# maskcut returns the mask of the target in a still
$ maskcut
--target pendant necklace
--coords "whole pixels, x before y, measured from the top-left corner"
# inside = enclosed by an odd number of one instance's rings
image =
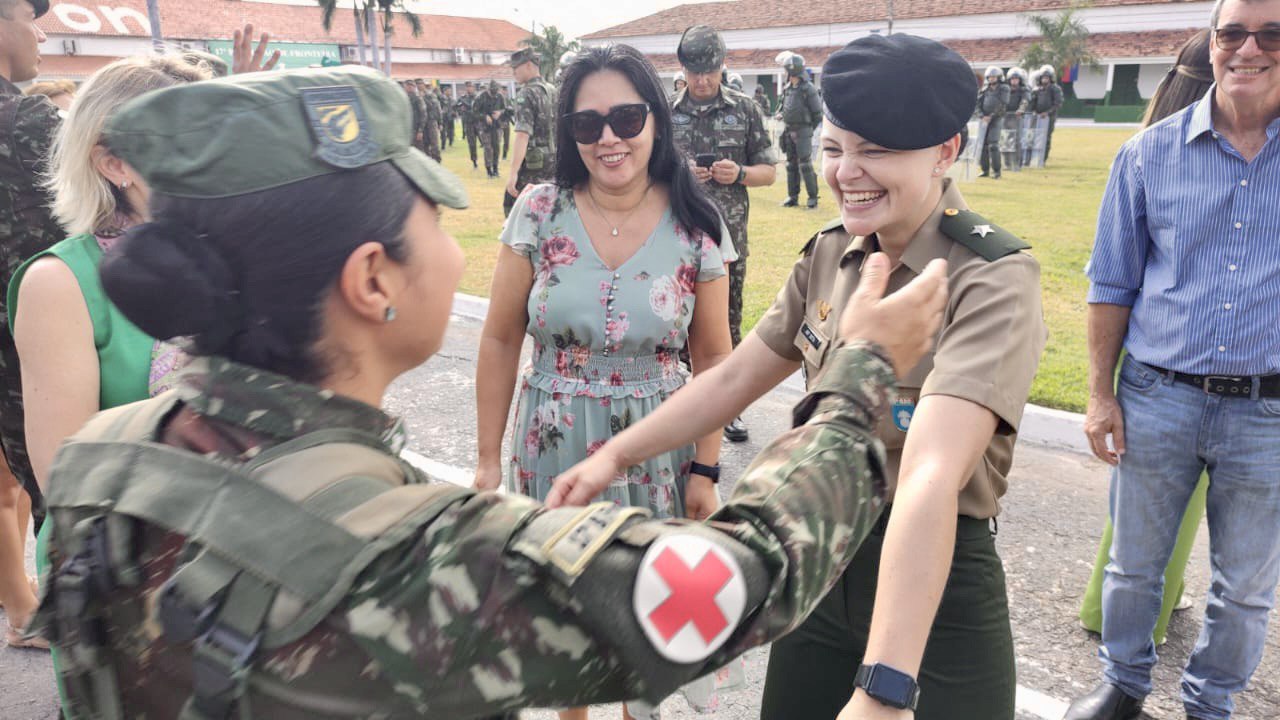
[[[640,200],[625,216],[619,223],[615,224],[611,222],[599,207],[594,198],[594,196],[588,184],[587,190],[588,196],[594,209],[597,214],[607,225],[611,227],[611,235],[616,238],[619,234],[619,228],[625,224],[644,202],[652,185],[650,182]]]

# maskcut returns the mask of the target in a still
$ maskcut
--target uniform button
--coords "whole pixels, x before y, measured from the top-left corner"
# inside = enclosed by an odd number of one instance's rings
[[[1223,305],[1224,309],[1229,310],[1232,308],[1232,304],[1228,302]]]
[[[1239,184],[1243,187],[1247,187],[1248,185],[1248,180],[1246,179],[1242,179]]]
[[[1232,272],[1236,271],[1239,267],[1235,264],[1229,264],[1228,269]]]
[[[1224,352],[1226,351],[1226,347],[1221,345],[1217,348],[1219,352]]]
[[[613,278],[616,280],[620,278],[620,274],[616,272],[613,274]]]

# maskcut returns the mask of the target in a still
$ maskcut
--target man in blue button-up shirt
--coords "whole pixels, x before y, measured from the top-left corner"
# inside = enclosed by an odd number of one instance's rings
[[[1114,466],[1110,504],[1115,536],[1103,588],[1103,684],[1071,705],[1066,720],[1134,718],[1149,691],[1156,657],[1151,637],[1161,603],[1163,575],[1185,508],[1203,469],[1210,473],[1208,503],[1213,579],[1202,634],[1183,675],[1182,696],[1189,718],[1229,718],[1233,694],[1243,689],[1260,660],[1280,567],[1280,201],[1280,0],[1220,0],[1214,11],[1211,56],[1216,82],[1203,99],[1125,143],[1116,159],[1100,211],[1096,243],[1089,266],[1090,398],[1085,428],[1096,455]],[[1114,391],[1116,365],[1123,346],[1128,351]]]

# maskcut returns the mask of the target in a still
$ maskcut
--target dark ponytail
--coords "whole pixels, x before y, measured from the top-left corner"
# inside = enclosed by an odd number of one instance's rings
[[[669,186],[672,214],[687,231],[700,230],[710,236],[718,245],[722,242],[720,213],[702,185],[696,179],[688,164],[688,159],[675,145],[669,104],[655,69],[643,55],[629,45],[618,44],[586,49],[565,69],[562,81],[556,127],[557,141],[556,183],[563,188],[573,188],[587,181],[589,174],[563,117],[575,111],[576,96],[584,79],[597,72],[613,70],[627,77],[637,92],[649,106],[655,131],[653,148],[648,169],[650,177]]]

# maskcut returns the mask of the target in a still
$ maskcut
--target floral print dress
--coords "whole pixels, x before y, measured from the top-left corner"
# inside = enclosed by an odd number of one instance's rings
[[[518,198],[502,232],[501,241],[531,261],[535,275],[528,301],[528,333],[534,339],[531,364],[523,374],[515,418],[508,490],[543,500],[556,476],[592,453],[617,433],[646,416],[686,381],[677,354],[685,344],[693,312],[696,284],[726,275],[725,263],[737,258],[729,242],[722,249],[703,231],[689,232],[667,211],[652,234],[633,256],[613,270],[596,254],[582,221],[571,190],[551,184],[532,185]],[[658,518],[684,517],[684,490],[693,456],[692,444],[625,469],[600,499],[651,510]]]

